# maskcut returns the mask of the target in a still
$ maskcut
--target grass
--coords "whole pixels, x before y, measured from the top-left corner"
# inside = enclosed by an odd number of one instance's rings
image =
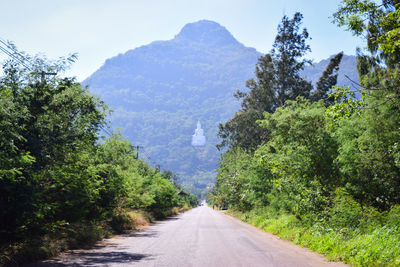
[[[137,229],[143,228],[155,220],[155,215],[150,212],[139,210],[132,210],[120,209],[115,211],[111,219],[101,222],[69,225],[58,230],[40,237],[32,238],[31,239],[4,245],[0,247],[0,266],[18,266],[24,263],[32,262],[41,260],[56,256],[63,251],[70,249],[87,248],[91,247],[100,240],[110,237],[115,234],[118,234]],[[165,216],[171,216],[189,210],[190,206],[185,206],[181,208],[173,208],[169,211],[165,213]]]
[[[386,224],[377,224],[365,229],[362,227],[334,229],[329,227],[329,224],[316,222],[311,224],[300,221],[294,216],[289,214],[280,214],[266,208],[247,212],[229,211],[230,214],[267,232],[273,233],[284,239],[289,240],[300,246],[305,247],[324,255],[330,260],[337,261],[341,261],[356,266],[400,266],[400,225],[400,221],[387,221]]]

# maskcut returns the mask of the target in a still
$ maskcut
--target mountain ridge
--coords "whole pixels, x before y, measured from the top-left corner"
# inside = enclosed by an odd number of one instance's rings
[[[218,123],[226,121],[240,108],[240,104],[232,95],[239,88],[244,88],[246,80],[254,77],[255,65],[259,57],[264,55],[253,48],[246,47],[235,39],[226,28],[215,22],[204,20],[185,25],[172,40],[158,41],[127,51],[109,59],[95,72],[82,83],[99,96],[115,110],[111,118],[111,125],[113,129],[121,128],[122,133],[134,144],[143,146],[143,156],[149,158],[154,165],[159,164],[162,168],[174,171],[181,177],[181,182],[195,193],[210,187],[214,182],[214,171],[217,166],[220,152],[214,147],[219,141],[217,137]],[[199,118],[204,129],[207,140],[206,146],[202,148],[191,147],[191,138]],[[315,78],[323,66],[317,65],[304,74]]]
[[[217,45],[236,44],[240,44],[227,29],[216,22],[208,20],[201,20],[196,22],[186,24],[176,36],[175,34],[174,40],[179,41],[202,42],[206,42],[209,44]]]

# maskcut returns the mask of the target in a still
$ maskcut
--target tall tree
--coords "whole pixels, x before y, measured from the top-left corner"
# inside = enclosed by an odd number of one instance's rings
[[[400,0],[381,0],[381,4],[371,0],[343,0],[338,10],[334,15],[334,22],[341,26],[343,26],[355,35],[365,38],[366,37],[369,52],[378,60],[383,60],[388,66],[393,67],[400,61]]]
[[[291,20],[285,15],[278,27],[278,33],[275,39],[271,52],[259,58],[255,72],[256,80],[252,79],[247,81],[246,86],[250,91],[246,92],[238,91],[234,96],[242,101],[241,105],[242,109],[238,112],[228,121],[224,124],[219,124],[219,136],[223,141],[217,146],[220,148],[228,145],[231,147],[239,147],[249,150],[253,150],[267,137],[267,132],[256,124],[256,121],[262,119],[264,112],[274,112],[277,107],[284,105],[286,100],[294,100],[298,96],[303,96],[308,98],[312,89],[312,84],[301,77],[299,72],[311,61],[304,59],[305,54],[311,50],[309,46],[306,42],[309,38],[309,34],[305,28],[300,30],[303,14],[296,12]]]
[[[381,100],[380,104],[389,101],[393,101],[400,105],[400,0],[382,0],[380,5],[376,1],[368,0],[343,0],[338,10],[334,15],[334,22],[340,26],[344,26],[355,35],[366,39],[368,46],[365,54],[359,48],[358,53],[359,55],[357,64],[362,90],[370,93]]]
[[[72,79],[55,77],[42,79],[34,73],[57,71],[61,69],[63,62],[49,62],[45,59],[39,58],[32,58],[33,65],[29,67],[35,72],[27,72],[17,65],[12,60],[5,63],[3,69],[5,74],[0,80],[0,115],[2,119],[0,136],[1,150],[5,149],[6,153],[0,153],[0,215],[3,219],[0,223],[0,238],[4,235],[14,237],[23,232],[34,227],[40,227],[53,220],[60,220],[84,208],[87,215],[90,211],[90,197],[97,195],[94,189],[96,185],[88,179],[87,162],[87,154],[95,149],[94,144],[98,141],[97,132],[105,124],[106,106],[102,101],[88,93],[87,89],[82,87]],[[38,230],[34,234],[41,234]],[[67,210],[70,205],[71,209]]]
[[[341,126],[338,132],[338,139],[342,141],[338,161],[341,165],[341,170],[345,181],[350,185],[351,193],[360,201],[369,203],[382,209],[388,209],[394,204],[400,203],[399,191],[400,185],[400,167],[399,163],[400,153],[398,147],[400,120],[400,0],[383,0],[379,3],[371,0],[343,0],[338,10],[334,15],[335,22],[340,26],[344,26],[355,35],[365,38],[368,44],[366,51],[358,50],[358,60],[357,65],[362,95],[362,104],[351,116],[340,121]],[[336,106],[348,103],[343,101]]]
[[[337,79],[339,67],[341,61],[343,56],[343,51],[331,58],[330,62],[321,76],[316,85],[316,89],[311,95],[310,99],[313,101],[317,101],[320,99],[324,99],[325,105],[328,106],[334,103],[334,97],[328,95],[331,88],[337,84]]]

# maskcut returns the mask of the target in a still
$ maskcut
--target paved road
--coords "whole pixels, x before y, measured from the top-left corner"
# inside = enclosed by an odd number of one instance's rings
[[[154,224],[146,228],[128,235],[119,236],[105,241],[92,250],[77,250],[39,264],[29,266],[170,266],[204,266],[208,267],[217,266],[227,267],[236,266],[330,266],[346,266],[339,263],[329,262],[321,256],[282,240],[270,234],[265,233],[258,229],[208,207],[204,206],[189,211],[176,217]]]

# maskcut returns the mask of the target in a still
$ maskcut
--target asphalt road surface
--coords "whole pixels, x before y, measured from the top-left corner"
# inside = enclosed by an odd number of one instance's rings
[[[239,266],[247,267],[252,266],[346,266],[340,263],[329,262],[322,256],[291,244],[256,228],[206,206],[202,206],[175,217],[154,224],[144,229],[125,235],[118,236],[104,241],[91,250],[75,250],[44,262],[28,265],[32,266],[203,266],[207,267],[218,266],[224,267]]]

